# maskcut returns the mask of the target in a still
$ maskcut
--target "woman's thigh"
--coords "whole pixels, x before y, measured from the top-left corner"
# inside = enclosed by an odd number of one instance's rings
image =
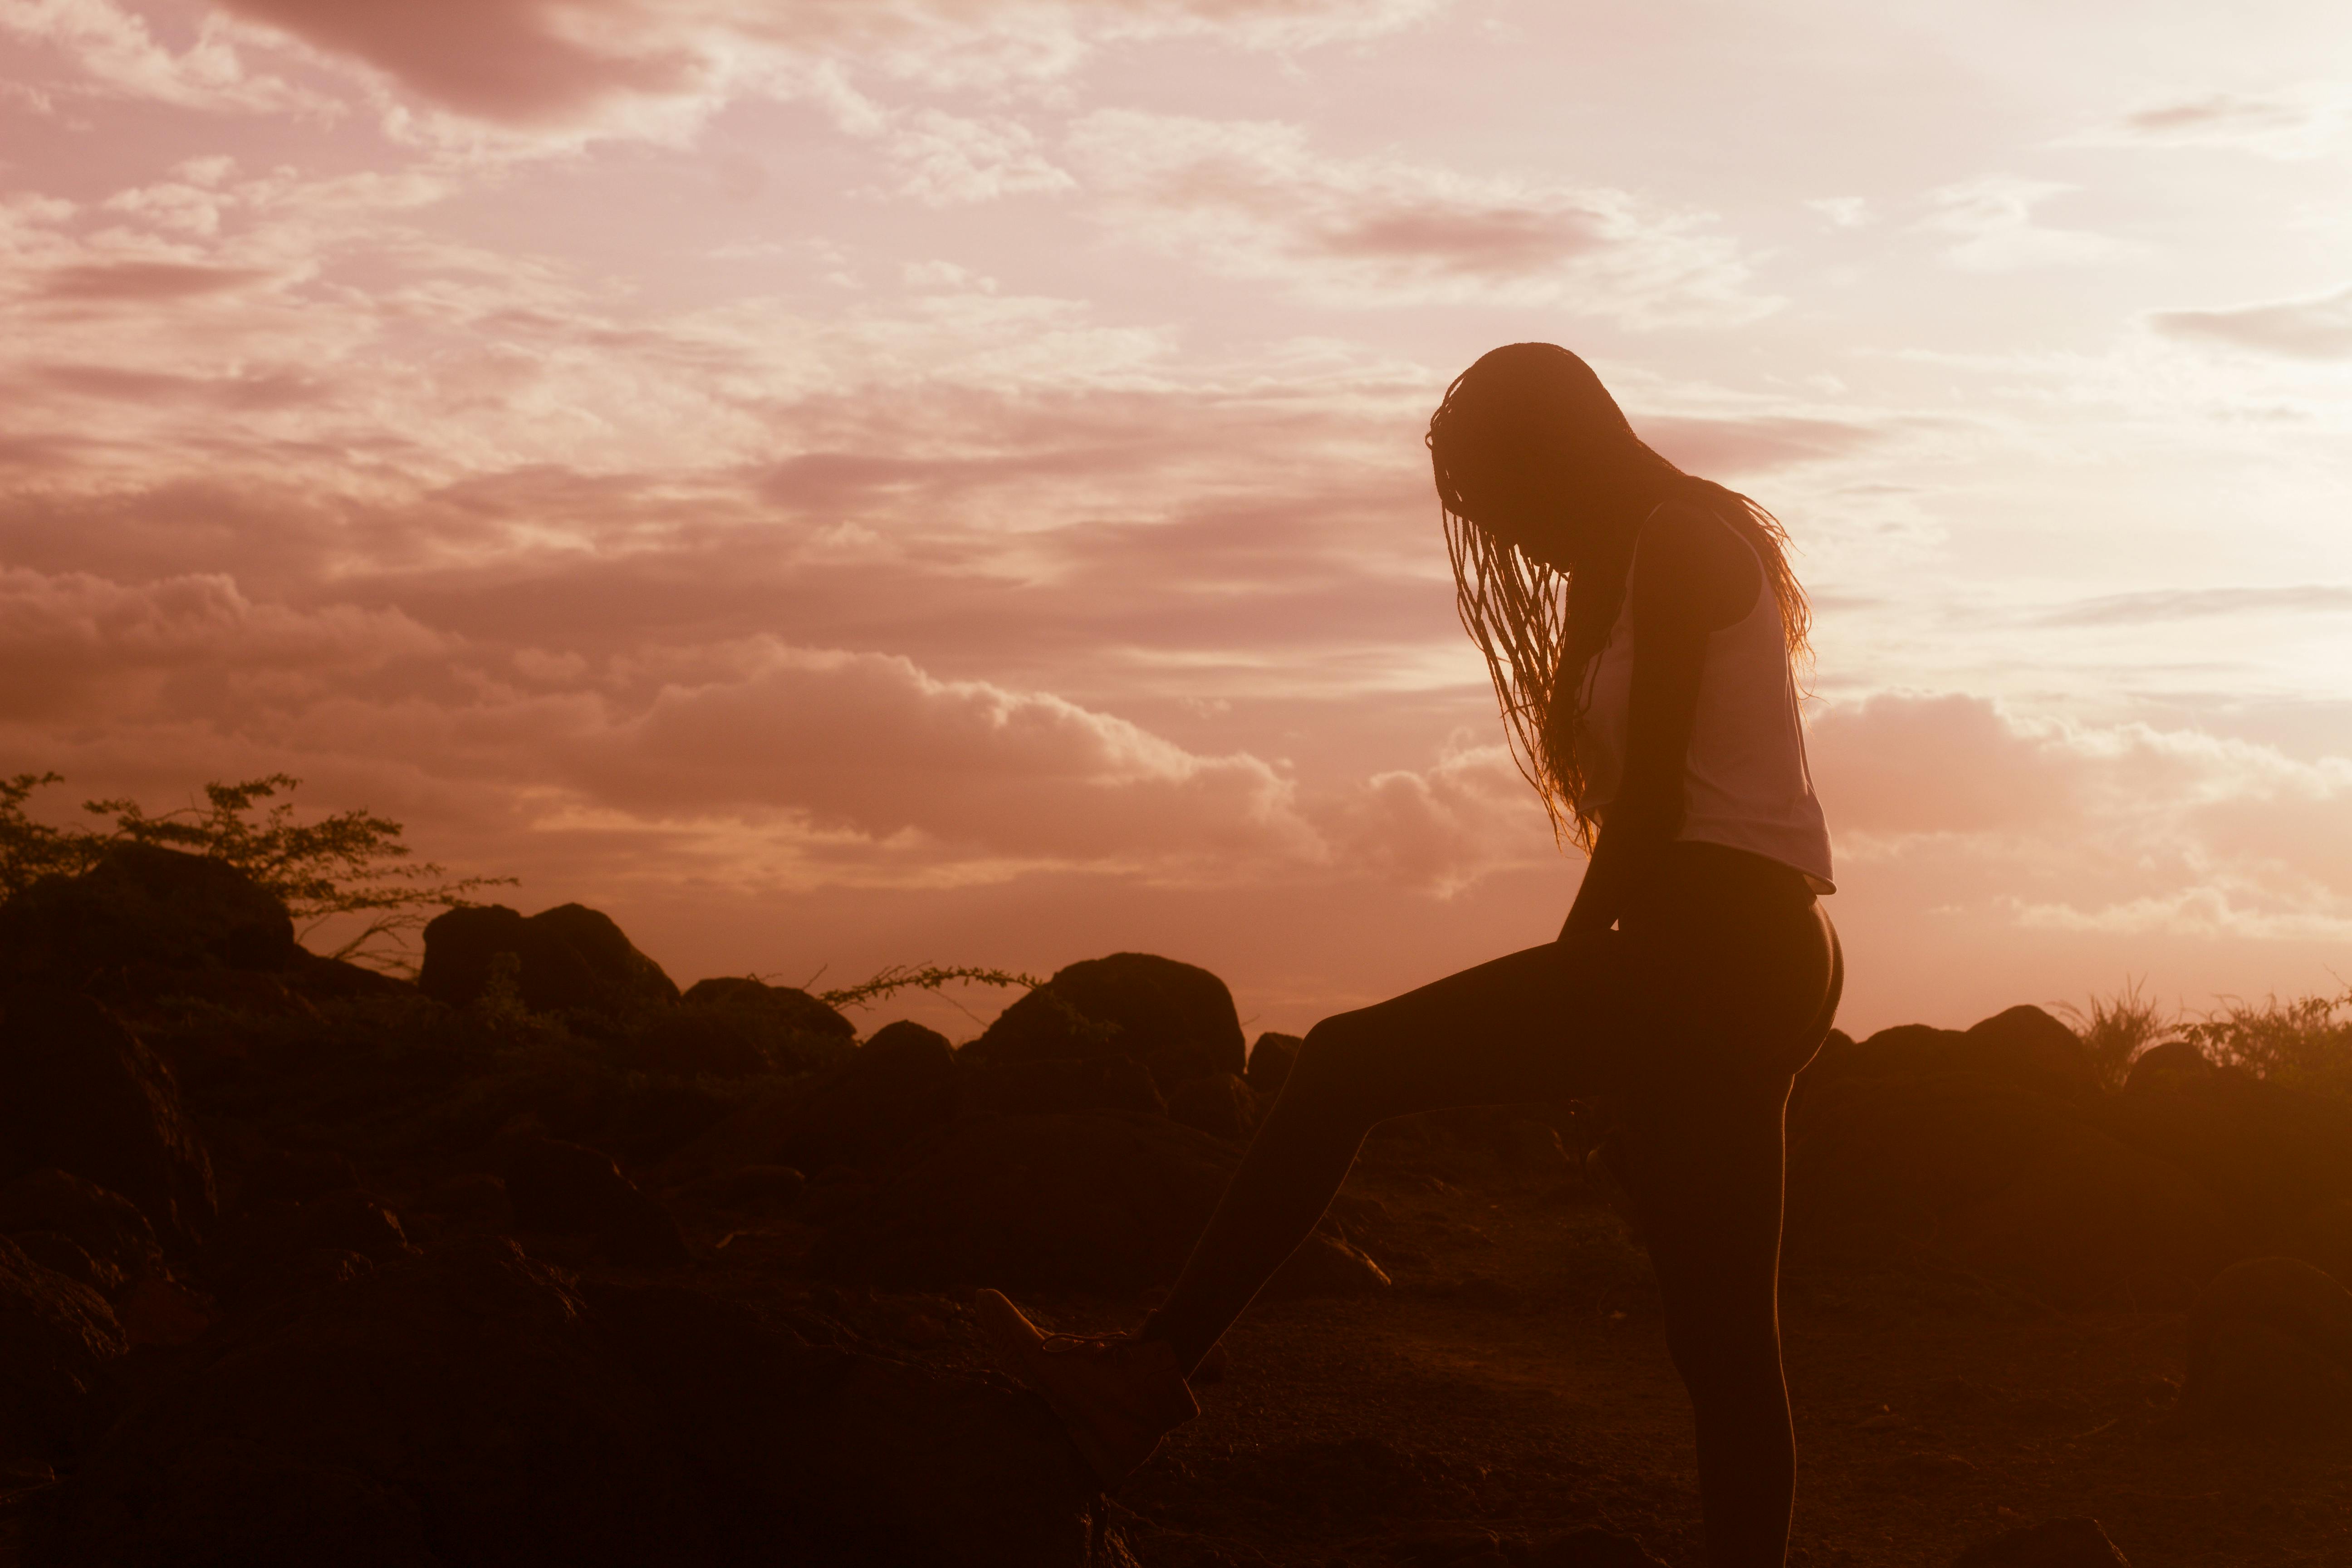
[[[1641,1047],[1623,934],[1611,931],[1573,943],[1552,943],[1507,955],[1378,1004],[1327,1019],[1311,1030],[1291,1079],[1301,1091],[1345,1100],[1369,1121],[1452,1106],[1564,1100],[1621,1091],[1631,1055]]]

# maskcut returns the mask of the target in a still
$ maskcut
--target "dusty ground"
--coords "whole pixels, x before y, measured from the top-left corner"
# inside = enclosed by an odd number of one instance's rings
[[[1230,1373],[1203,1394],[1204,1412],[1120,1492],[1130,1544],[1145,1567],[1507,1563],[1561,1531],[1593,1524],[1634,1536],[1675,1568],[1699,1563],[1696,1487],[1687,1411],[1666,1353],[1646,1265],[1601,1190],[1575,1181],[1529,1181],[1404,1149],[1375,1147],[1334,1209],[1349,1233],[1397,1276],[1381,1296],[1259,1308],[1229,1336]],[[2137,1568],[2274,1568],[2352,1564],[2352,1447],[2192,1436],[2172,1416],[2186,1328],[2179,1311],[2059,1312],[1917,1259],[1870,1274],[1798,1272],[1785,1289],[1789,1365],[1801,1457],[1794,1563],[1941,1566],[1966,1546],[2017,1524],[2078,1513],[2098,1518]],[[720,1251],[707,1281],[748,1300],[817,1307],[852,1334],[915,1358],[973,1364],[984,1360],[968,1319],[946,1299],[839,1291],[799,1274],[788,1237],[745,1236]],[[1033,1304],[1062,1327],[1104,1328],[1133,1322],[1140,1303],[1051,1299]]]

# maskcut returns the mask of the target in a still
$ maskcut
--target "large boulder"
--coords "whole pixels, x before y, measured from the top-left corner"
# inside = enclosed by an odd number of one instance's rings
[[[98,864],[77,877],[44,877],[0,906],[0,966],[20,976],[77,987],[133,968],[283,971],[301,955],[284,902],[226,861],[132,841],[110,846]]]
[[[166,1248],[199,1239],[217,1213],[211,1163],[165,1065],[101,1005],[78,994],[27,984],[0,994],[0,1181],[53,1166],[129,1198],[143,1212]]]
[[[834,1215],[814,1256],[818,1266],[838,1276],[925,1289],[983,1284],[1015,1289],[1069,1289],[1127,1293],[1172,1280],[1221,1195],[1236,1155],[1232,1144],[1158,1116],[1091,1111],[1077,1114],[984,1117],[961,1123],[899,1177]]]
[[[739,1109],[678,1155],[676,1163],[682,1171],[752,1164],[784,1164],[814,1174],[836,1165],[865,1169],[884,1165],[910,1146],[945,1128],[953,1118],[959,1067],[956,1051],[941,1035],[912,1021],[900,1021],[877,1031],[845,1066],[811,1086],[786,1086]]]
[[[1231,994],[1221,979],[1204,969],[1150,954],[1122,952],[1068,965],[1042,986],[1013,1002],[967,1050],[976,1061],[1006,1061],[1128,1056],[1148,1067],[1163,1095],[1204,1074],[1223,1071],[1239,1076],[1246,1069],[1244,1037]]]
[[[2305,1262],[2284,1257],[2242,1260],[2220,1273],[2200,1294],[2191,1309],[2187,1373],[2182,1390],[2183,1409],[2200,1426],[2290,1435],[2352,1428],[2352,1293],[2334,1279]]]
[[[831,1006],[798,988],[772,986],[747,976],[700,980],[685,993],[680,1007],[657,1016],[637,1039],[635,1065],[653,1071],[734,1078],[772,1071],[800,1073],[835,1069],[845,1064],[856,1051],[855,1025]]]
[[[1168,1097],[1167,1112],[1171,1120],[1226,1140],[1245,1142],[1255,1131],[1262,1110],[1255,1091],[1242,1079],[1229,1073],[1213,1073],[1192,1079]]]
[[[1951,1568],[2130,1568],[2127,1561],[2109,1539],[2098,1521],[2084,1516],[2047,1521],[2036,1525],[2011,1530],[1966,1549],[1954,1561]]]
[[[505,905],[470,906],[448,910],[427,924],[424,931],[425,957],[417,983],[425,994],[452,1005],[462,1005],[486,995],[502,967],[509,971],[520,1002],[533,1010],[583,1009],[624,1014],[648,1006],[666,1006],[678,1001],[678,990],[656,962],[635,948],[611,918],[581,905],[565,903],[527,918]]]
[[[1875,1256],[1921,1244],[2057,1300],[2087,1300],[2120,1292],[2182,1296],[2227,1259],[2222,1215],[2217,1201],[2187,1173],[2111,1137],[2065,1104],[1983,1078],[1952,1077],[1856,1077],[1813,1087],[1791,1116],[1787,1231],[1792,1258]]]
[[[66,1171],[51,1167],[27,1173],[0,1184],[0,1235],[44,1234],[65,1237],[106,1270],[100,1276],[128,1282],[160,1271],[163,1262],[162,1252],[151,1222],[132,1201]]]
[[[12,1242],[0,1238],[0,1471],[57,1463],[69,1454],[103,1366],[128,1348],[111,1310],[97,1292],[35,1262]]]
[[[2095,1100],[2102,1091],[2097,1071],[2074,1032],[2039,1006],[2014,1006],[1959,1031],[1911,1024],[1885,1028],[1858,1042],[1835,1032],[1800,1078],[1799,1100],[1825,1085],[1853,1079],[1925,1078],[1958,1075],[1986,1080],[2067,1103],[2081,1104]]]
[[[1284,1087],[1304,1041],[1300,1037],[1270,1031],[1261,1033],[1248,1053],[1245,1079],[1250,1088],[1269,1104]]]

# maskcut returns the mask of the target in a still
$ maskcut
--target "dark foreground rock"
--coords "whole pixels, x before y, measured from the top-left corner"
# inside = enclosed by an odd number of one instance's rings
[[[675,1220],[658,1200],[636,1187],[608,1154],[586,1146],[551,1139],[535,1138],[521,1142],[508,1153],[503,1179],[515,1224],[523,1230],[595,1237],[612,1261],[628,1266],[665,1267],[685,1262],[689,1256]]]
[[[0,1180],[52,1167],[127,1197],[142,1211],[167,1248],[201,1238],[217,1213],[210,1161],[166,1066],[106,1009],[88,997],[51,987],[25,985],[0,994]]]
[[[89,1404],[103,1366],[128,1348],[108,1302],[94,1290],[37,1263],[13,1243],[0,1238],[0,1469],[16,1470],[64,1461],[89,1416]]]
[[[2352,1291],[2309,1264],[2284,1257],[2243,1260],[2224,1270],[2200,1292],[2190,1313],[2187,1376],[2182,1390],[2183,1413],[2200,1426],[2293,1436],[2352,1428]]]
[[[814,1259],[822,1268],[844,1277],[923,1289],[984,1284],[1013,1289],[1076,1289],[1126,1293],[1171,1280],[1221,1194],[1236,1154],[1231,1144],[1163,1118],[1129,1113],[1090,1113],[981,1118],[953,1129],[919,1163],[834,1215]]]
[[[2074,1302],[2116,1298],[2183,1300],[2228,1258],[2230,1246],[2221,1205],[2183,1171],[2106,1133],[2068,1104],[1981,1075],[1933,1076],[1855,1076],[1811,1087],[1791,1115],[1788,1207],[1789,1250],[1796,1259],[1883,1258],[1921,1245],[1982,1273],[2014,1281],[2051,1300]]]
[[[156,1272],[163,1265],[162,1250],[144,1214],[127,1198],[65,1171],[51,1167],[22,1174],[0,1186],[0,1234],[16,1237],[43,1234],[65,1238],[112,1277],[111,1289]]]
[[[2055,1520],[2007,1532],[1965,1550],[1955,1560],[1951,1568],[2130,1568],[2127,1560],[2111,1542],[2097,1521],[2080,1517]]]
[[[278,1564],[733,1564],[790,1561],[820,1565],[939,1563],[1077,1568],[1095,1530],[1094,1501],[1068,1444],[1035,1399],[995,1385],[843,1351],[815,1349],[744,1311],[680,1288],[583,1287],[498,1242],[411,1260],[318,1289],[301,1307],[230,1328],[200,1347],[207,1359],[126,1415],[91,1453],[36,1528],[37,1561],[140,1567],[204,1563]]]

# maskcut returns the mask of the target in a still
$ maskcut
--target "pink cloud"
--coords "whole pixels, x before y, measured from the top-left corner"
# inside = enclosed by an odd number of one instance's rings
[[[2352,285],[2322,295],[2209,310],[2179,310],[2153,312],[2147,320],[2159,333],[2182,341],[2216,345],[2298,360],[2328,361],[2352,359]]]

